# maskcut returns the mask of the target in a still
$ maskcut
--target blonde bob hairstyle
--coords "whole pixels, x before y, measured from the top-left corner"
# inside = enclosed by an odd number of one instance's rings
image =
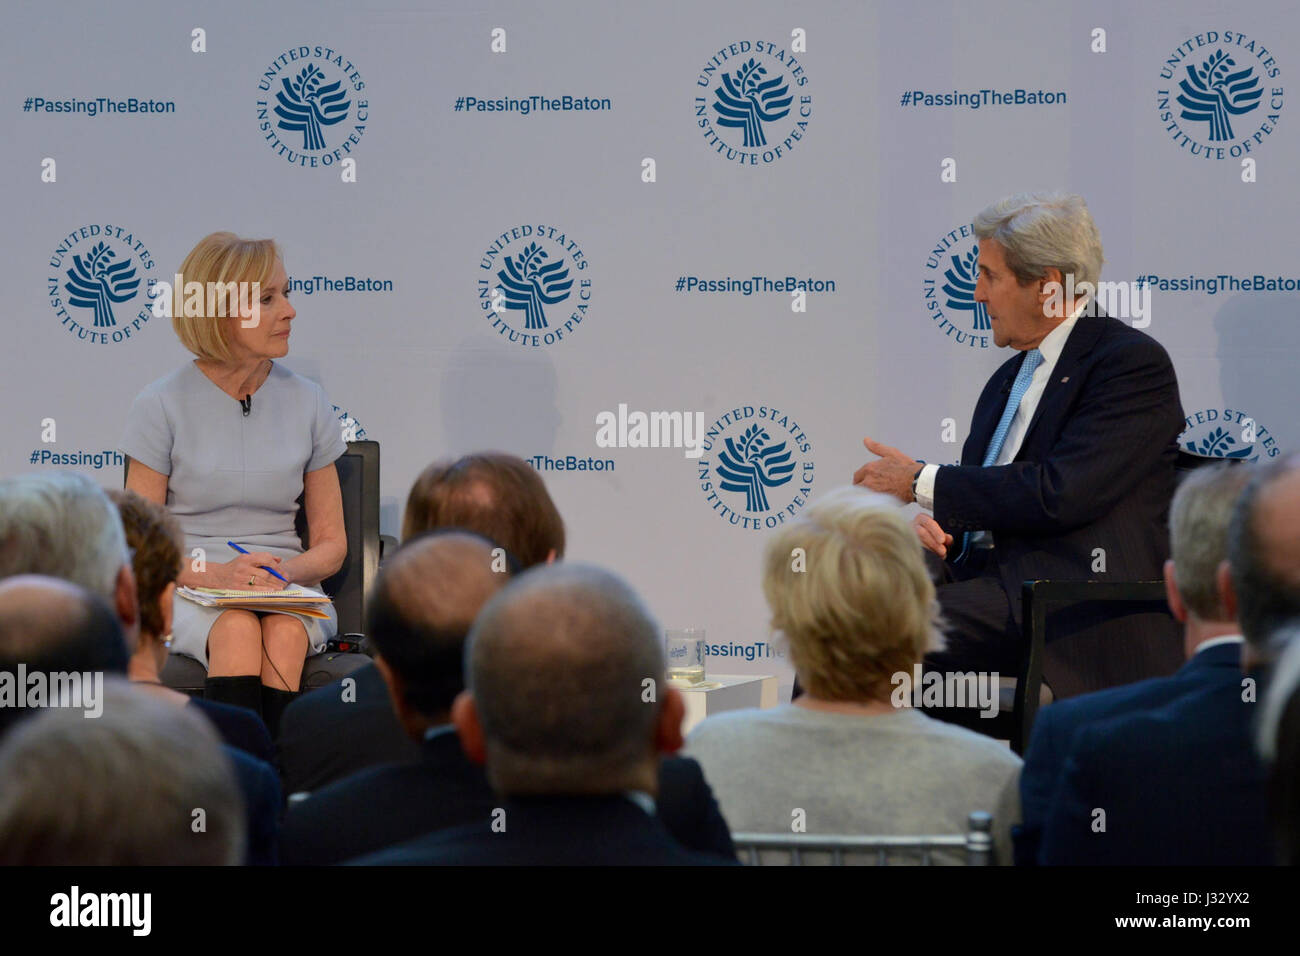
[[[943,649],[943,622],[918,537],[895,500],[853,485],[832,491],[775,532],[768,542],[764,556],[763,590],[772,614],[772,626],[787,638],[793,663],[804,688],[816,699],[850,702],[889,701],[894,673],[907,672],[928,652]]]
[[[233,357],[228,337],[229,316],[237,316],[237,283],[267,283],[281,257],[277,244],[272,239],[244,239],[225,231],[207,235],[191,250],[180,267],[181,281],[173,291],[173,327],[182,344],[199,358],[225,363]],[[203,284],[203,315],[186,315],[184,289],[191,282]]]

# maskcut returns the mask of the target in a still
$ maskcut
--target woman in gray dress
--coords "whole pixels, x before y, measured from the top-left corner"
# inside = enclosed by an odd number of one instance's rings
[[[143,389],[131,407],[120,449],[127,457],[127,488],[172,510],[186,535],[186,550],[179,586],[277,590],[286,586],[268,568],[289,582],[315,586],[341,568],[346,550],[341,494],[334,462],[345,449],[340,428],[321,387],[274,362],[287,354],[294,309],[289,302],[286,272],[273,240],[246,240],[224,231],[203,238],[182,263],[183,286],[175,290],[173,324],[179,339],[197,359]],[[338,627],[331,607],[329,621],[307,621],[294,615],[201,607],[187,600],[176,600],[171,650],[200,660],[209,670],[204,697],[248,707],[261,714],[274,735],[284,708],[296,695],[306,654],[321,650]],[[221,301],[209,291],[227,283],[247,283],[261,294]],[[295,529],[296,501],[302,494],[311,547],[305,551]],[[237,554],[226,542],[240,544],[249,554]],[[184,297],[185,286],[204,296]]]

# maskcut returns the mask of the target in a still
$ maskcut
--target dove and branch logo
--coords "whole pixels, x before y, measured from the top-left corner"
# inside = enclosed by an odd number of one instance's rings
[[[504,304],[508,309],[524,311],[525,315],[524,329],[534,330],[548,328],[543,306],[559,304],[567,299],[574,284],[562,258],[547,264],[548,253],[533,241],[516,256],[505,256],[502,261],[503,267],[497,274],[504,297]]]
[[[945,280],[942,290],[947,297],[946,304],[951,309],[973,312],[972,328],[977,331],[989,330],[991,326],[985,305],[975,301],[974,294],[977,278],[978,246],[976,243],[965,256],[955,253],[950,258],[950,266],[944,273]]]
[[[300,70],[294,78],[281,77],[282,89],[277,95],[277,106],[274,112],[280,119],[278,127],[287,132],[302,132],[304,150],[323,150],[325,145],[322,127],[332,126],[347,118],[351,105],[341,80],[324,85],[325,73],[312,63]]]
[[[1198,67],[1192,63],[1185,66],[1186,76],[1179,84],[1181,92],[1176,101],[1183,107],[1181,115],[1182,119],[1209,122],[1209,140],[1214,143],[1235,139],[1230,117],[1247,114],[1258,107],[1264,92],[1251,66],[1236,71],[1236,61],[1220,48]]]
[[[774,444],[767,430],[756,424],[746,428],[738,440],[730,437],[725,438],[725,448],[719,453],[717,471],[720,480],[719,487],[725,491],[744,493],[746,497],[746,510],[752,513],[769,512],[770,506],[765,489],[778,487],[791,481],[795,465],[785,442]]]
[[[1192,413],[1185,418],[1186,429],[1178,438],[1179,446],[1193,455],[1210,458],[1256,462],[1263,457],[1271,459],[1281,454],[1283,450],[1269,430],[1243,411],[1223,407],[1205,409]]]
[[[1194,439],[1184,443],[1186,450],[1198,456],[1229,459],[1249,458],[1255,450],[1253,444],[1238,448],[1232,448],[1239,443],[1232,434],[1222,427],[1217,427],[1199,441]],[[1249,460],[1253,461],[1257,459],[1257,455]]]
[[[116,254],[105,242],[97,242],[84,258],[79,254],[74,255],[64,288],[68,292],[70,305],[93,310],[95,328],[108,328],[118,325],[111,306],[129,301],[135,297],[141,282],[130,258],[115,262]]]
[[[789,87],[782,76],[767,78],[767,69],[751,57],[736,73],[721,73],[721,84],[716,88],[713,108],[718,115],[717,125],[742,129],[744,148],[757,149],[768,145],[762,124],[776,122],[788,115],[793,98],[789,91]]]

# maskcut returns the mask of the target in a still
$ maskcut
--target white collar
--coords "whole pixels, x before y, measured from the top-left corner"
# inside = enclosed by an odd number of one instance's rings
[[[1068,318],[1046,335],[1038,347],[1043,360],[1041,364],[1050,367],[1054,366],[1060,356],[1066,342],[1078,319],[1088,305],[1089,299],[1085,296],[1076,307],[1073,313]]]
[[[1217,646],[1232,643],[1239,644],[1244,643],[1244,637],[1239,634],[1234,635],[1225,635],[1215,638],[1207,640],[1198,645],[1194,653],[1198,654],[1207,649]]]

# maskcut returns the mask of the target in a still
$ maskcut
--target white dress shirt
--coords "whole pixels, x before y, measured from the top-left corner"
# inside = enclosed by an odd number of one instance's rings
[[[1012,462],[1019,450],[1027,429],[1068,338],[1088,302],[1085,297],[1078,305],[1072,315],[1046,335],[1038,347],[1043,359],[1031,376],[1030,384],[1022,397],[994,464],[1000,466]],[[924,510],[933,511],[935,478],[941,465],[926,463],[916,481],[916,500]],[[980,532],[971,539],[974,546],[990,546],[984,533]]]

